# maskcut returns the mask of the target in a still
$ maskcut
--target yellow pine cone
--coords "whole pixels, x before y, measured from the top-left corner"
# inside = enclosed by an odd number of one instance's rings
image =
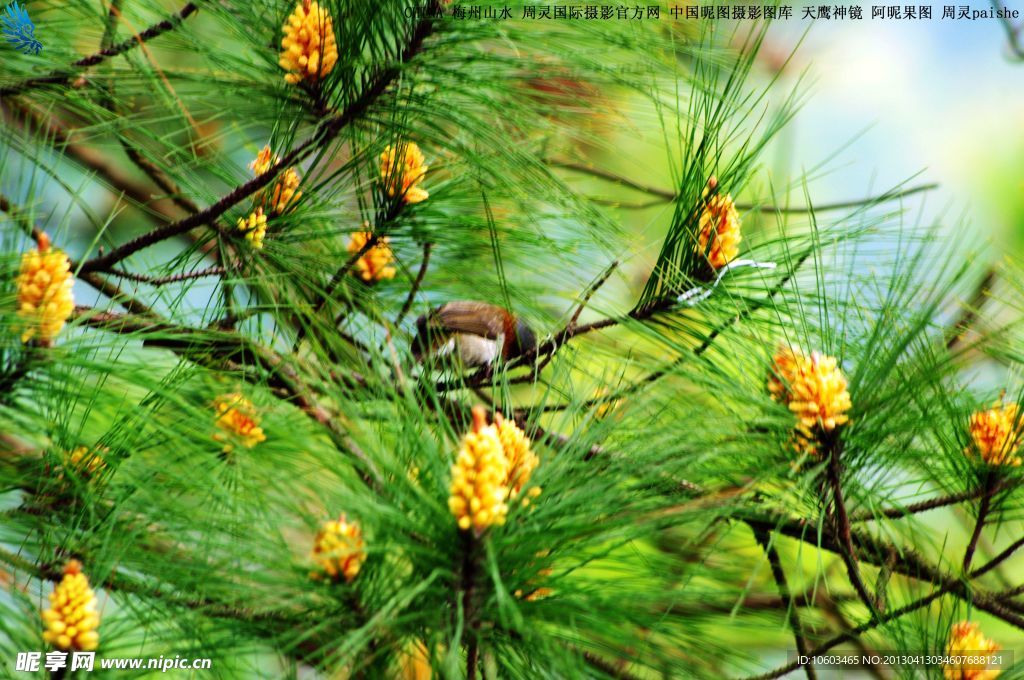
[[[780,347],[774,358],[773,374],[769,377],[767,387],[773,399],[786,405],[796,418],[795,446],[798,452],[818,455],[816,440],[818,432],[830,432],[849,422],[847,412],[852,406],[846,380],[835,358],[813,352],[808,356],[797,348]]]
[[[337,580],[342,577],[350,584],[358,574],[366,558],[364,543],[359,525],[353,521],[349,521],[343,513],[339,519],[326,521],[315,537],[312,557],[322,573],[332,580]],[[313,573],[314,578],[319,578],[320,573]]]
[[[478,535],[491,526],[504,524],[508,509],[506,502],[510,492],[507,483],[509,468],[497,428],[493,425],[487,425],[486,411],[480,406],[473,408],[473,428],[463,437],[463,442],[452,469],[452,480],[448,504],[461,530],[474,529]]]
[[[1000,401],[993,404],[992,409],[976,412],[970,417],[969,426],[972,443],[965,450],[965,454],[971,457],[978,454],[984,462],[990,465],[1000,465],[1017,466],[1021,465],[1021,458],[1015,455],[1019,449],[1024,428],[1020,420],[1021,416],[1018,404],[1014,403],[1004,404]]]
[[[97,600],[89,585],[88,579],[81,571],[81,564],[76,560],[70,560],[65,567],[63,579],[49,596],[50,607],[41,613],[45,628],[43,635],[44,640],[59,650],[92,651],[97,648],[99,641],[98,629],[100,618],[97,609]]]
[[[17,279],[17,314],[27,325],[21,336],[22,343],[36,338],[41,344],[50,344],[59,333],[74,309],[72,289],[73,283],[69,260],[63,252],[51,248],[49,239],[45,233],[38,236],[38,248],[23,254],[19,275]]]
[[[353,271],[364,281],[370,283],[395,278],[396,270],[391,264],[394,260],[394,255],[389,245],[389,239],[385,237],[379,237],[375,245],[371,246],[357,261]],[[373,236],[371,231],[360,231],[351,233],[351,239],[346,249],[353,257],[363,249]],[[368,223],[364,223],[364,228],[368,227]]]
[[[248,218],[239,218],[237,225],[238,230],[244,233],[245,238],[250,241],[253,247],[262,250],[267,227],[267,218],[261,207],[257,207],[255,211],[250,214]]]
[[[987,657],[991,653],[999,651],[1002,647],[982,635],[979,624],[966,621],[962,621],[952,627],[946,653],[950,656]],[[1000,675],[1001,669],[986,669],[987,663],[980,664],[948,665],[944,666],[944,677],[948,680],[992,680]]]
[[[106,452],[110,451],[104,447],[91,451],[87,446],[80,446],[67,453],[66,457],[66,461],[68,465],[82,473],[90,475],[94,474],[102,470],[106,465],[104,458],[100,455],[100,451]]]
[[[718,269],[726,265],[738,255],[740,243],[742,239],[740,218],[731,195],[714,193],[709,199],[706,194],[716,191],[718,181],[712,176],[703,199],[704,203],[698,223],[698,241],[695,251],[698,255],[705,256],[713,269]]]
[[[396,147],[389,144],[381,155],[381,176],[387,195],[392,198],[399,197],[407,204],[416,204],[429,198],[429,193],[418,186],[423,180],[429,168],[425,163],[425,157],[415,142],[403,142]]]
[[[257,444],[266,440],[266,436],[259,424],[259,418],[255,406],[240,393],[230,393],[216,397],[214,401],[214,407],[217,415],[216,425],[227,433],[227,436],[218,433],[213,436],[216,441],[225,442],[223,449],[226,454],[235,448],[229,439],[236,440],[248,448],[252,448]]]
[[[285,77],[286,83],[295,84],[304,81],[314,83],[331,72],[338,59],[336,40],[333,27],[333,21],[329,11],[318,3],[307,0],[298,4],[283,27],[284,37],[281,42],[282,50],[278,64],[288,72]]]
[[[268,198],[266,192],[261,192],[257,198],[261,207],[266,207],[270,216],[281,215],[293,206],[303,194],[299,189],[301,180],[295,168],[288,168],[282,173],[270,193],[269,206],[267,206]],[[249,166],[257,177],[262,175],[280,163],[280,158],[273,154],[269,146],[265,146]]]
[[[529,480],[539,463],[539,457],[532,451],[530,440],[520,428],[512,421],[504,419],[499,412],[495,414],[495,423],[502,446],[508,465],[508,473],[506,484],[509,488],[509,495],[514,498],[520,493]],[[530,490],[531,497],[536,497],[541,492],[540,488],[536,487]],[[524,504],[528,503],[528,499],[524,499]]]
[[[300,183],[300,178],[294,168],[289,168],[283,172],[280,180],[276,183],[272,193],[270,204],[270,212],[274,215],[281,215],[291,208],[296,201],[302,196],[302,192],[298,190]]]

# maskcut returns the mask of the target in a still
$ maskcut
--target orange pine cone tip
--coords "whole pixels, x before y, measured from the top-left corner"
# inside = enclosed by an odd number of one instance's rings
[[[256,209],[262,213],[264,207],[269,216],[279,216],[293,208],[295,204],[302,196],[303,192],[299,190],[301,179],[297,171],[293,168],[287,168],[280,175],[273,188],[257,194],[256,201],[260,206]],[[260,176],[274,168],[280,163],[280,158],[272,152],[269,146],[265,146],[249,165],[255,176]],[[242,228],[240,220],[239,228]]]
[[[483,428],[487,426],[487,410],[482,406],[478,405],[471,408],[472,424],[472,428],[473,432],[480,432]]]

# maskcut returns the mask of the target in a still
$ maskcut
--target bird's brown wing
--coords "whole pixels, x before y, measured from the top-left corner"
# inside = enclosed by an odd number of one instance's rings
[[[481,302],[455,301],[443,305],[435,310],[431,317],[431,327],[443,329],[451,333],[469,333],[495,340],[500,336],[507,334],[507,319],[509,315],[507,311],[500,307]]]

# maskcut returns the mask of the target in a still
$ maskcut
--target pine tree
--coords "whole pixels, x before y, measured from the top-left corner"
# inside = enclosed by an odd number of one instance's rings
[[[556,6],[550,19],[496,3],[468,6],[408,0],[203,0],[181,3],[26,2],[42,50],[32,55],[4,46],[0,112],[0,649],[6,671],[20,651],[93,651],[107,657],[210,658],[209,671],[171,670],[172,677],[295,678],[775,677],[816,668],[777,650],[816,654],[845,649],[940,654],[1010,648],[1024,627],[1020,585],[1012,577],[1021,506],[1019,328],[959,302],[992,285],[984,263],[935,238],[931,223],[913,224],[910,206],[930,185],[901,185],[867,199],[817,205],[814,172],[781,180],[764,169],[764,156],[804,99],[802,81],[790,92],[758,57],[770,22],[695,22],[639,5],[602,19],[603,6]],[[980,352],[1009,366],[1010,383],[975,392],[964,370]],[[1011,262],[998,270],[1005,305],[1019,306],[1024,280]],[[484,336],[495,361],[471,361],[467,335]],[[947,677],[991,677],[947,666]]]

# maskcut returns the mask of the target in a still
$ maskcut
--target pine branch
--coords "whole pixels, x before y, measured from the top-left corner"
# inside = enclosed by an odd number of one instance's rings
[[[809,657],[825,653],[839,645],[850,641],[884,624],[912,613],[929,605],[947,594],[970,598],[968,587],[961,580],[951,579],[945,581],[931,593],[886,614],[876,616],[848,631],[833,637],[808,652]],[[768,673],[749,677],[747,680],[769,680],[783,676],[799,668],[799,662],[792,662]],[[971,572],[970,577],[975,578],[988,571],[995,568],[1010,555],[1001,553],[979,569]],[[973,600],[978,608],[986,608],[991,613],[995,613],[993,609],[1002,609],[986,597]],[[1024,629],[1024,620],[1018,620],[1014,625]]]
[[[237,269],[237,265],[231,269],[220,266],[213,266],[200,270],[159,277],[118,270],[112,268],[109,273],[117,277],[154,286],[159,286],[214,276],[221,276]]]
[[[151,187],[137,181],[104,155],[85,145],[73,141],[75,130],[70,129],[52,115],[45,117],[30,106],[17,101],[0,102],[0,110],[8,121],[23,128],[28,132],[52,141],[54,146],[63,154],[80,166],[97,174],[117,192],[121,193],[145,208],[143,212],[153,219],[159,218],[161,222],[178,219],[180,214],[170,199],[157,197]],[[24,122],[12,114],[15,110],[24,116]]]
[[[281,172],[305,159],[333,141],[347,125],[363,116],[401,72],[400,66],[391,66],[380,71],[363,93],[341,112],[321,122],[313,134],[286,154],[275,167],[237,187],[207,208],[171,224],[155,229],[105,254],[82,263],[85,271],[105,270],[135,253],[162,241],[187,232],[196,227],[211,224],[238,203],[271,184]],[[400,63],[406,62],[417,54],[432,31],[433,21],[429,18],[423,18],[418,23],[401,55]]]
[[[414,304],[416,296],[420,289],[426,274],[429,265],[431,253],[433,246],[429,241],[423,244],[423,254],[419,271],[411,287],[407,297],[393,324],[395,328],[400,328],[402,322]]]
[[[847,569],[848,577],[856,592],[873,616],[878,616],[876,604],[863,581],[859,569],[852,539],[851,528],[843,496],[841,478],[841,464],[840,457],[843,447],[837,432],[833,431],[825,447],[828,459],[827,470],[827,479],[832,492],[832,508],[836,534],[839,539],[840,555]]]
[[[15,84],[0,88],[0,98],[22,94],[29,90],[45,85],[66,85],[76,76],[81,69],[92,67],[106,60],[124,53],[175,28],[199,8],[194,2],[188,2],[174,15],[148,28],[140,34],[119,44],[104,48],[93,54],[73,62],[68,69],[51,72],[47,75],[27,79]]]
[[[603,401],[614,401],[634,394],[646,386],[654,383],[671,373],[686,361],[694,357],[699,357],[709,350],[720,335],[736,325],[748,319],[754,314],[769,305],[787,285],[805,261],[809,258],[811,253],[807,252],[801,255],[786,274],[768,292],[765,297],[713,328],[699,345],[695,347],[690,355],[682,355],[665,366],[652,372],[612,395],[584,402],[579,408],[592,408]],[[570,337],[574,337],[583,333],[617,324],[619,320],[607,319],[585,326],[577,327]],[[566,404],[545,405],[539,408],[544,412],[561,411],[574,405]],[[545,351],[557,351],[558,345],[551,348]],[[655,314],[658,310],[652,308],[651,315]]]
[[[851,523],[867,522],[883,518],[900,519],[935,509],[954,505],[981,497],[985,492],[981,486],[970,490],[913,503],[901,508],[890,508],[879,511],[864,510],[850,516]],[[993,484],[992,493],[1019,487],[1022,482],[1009,479],[1004,479]]]
[[[993,474],[991,470],[986,470],[981,484],[982,490],[980,503],[977,518],[963,558],[963,569],[965,572],[969,571],[972,563],[974,554],[988,515],[993,495]]]
[[[357,469],[364,482],[373,487],[383,483],[383,477],[372,460],[341,427],[338,420],[312,393],[303,383],[299,375],[286,358],[246,337],[232,331],[203,331],[175,325],[161,319],[145,316],[120,315],[77,306],[73,316],[84,324],[101,330],[121,334],[146,336],[144,345],[169,349],[179,355],[200,365],[219,370],[230,370],[241,374],[243,378],[255,385],[262,386],[264,378],[275,396],[298,407],[302,413],[324,428],[339,451],[349,453],[358,464]],[[245,370],[245,366],[258,366],[263,372],[262,376]]]
[[[871,198],[829,203],[805,207],[795,206],[785,206],[757,203],[736,203],[736,209],[742,211],[755,210],[759,212],[773,214],[816,213],[855,208],[899,200],[921,193],[936,190],[939,186],[936,182],[905,189],[889,191]],[[548,165],[567,169],[583,173],[624,186],[659,198],[648,203],[629,204],[603,199],[591,199],[598,202],[622,208],[639,209],[649,208],[665,202],[677,200],[678,195],[672,191],[643,184],[603,169],[570,161],[556,160],[546,160]]]
[[[977,578],[1007,559],[1024,544],[1024,538],[1018,540],[982,567],[970,572],[968,583],[960,577],[946,575],[936,566],[931,564],[911,549],[887,543],[862,532],[851,531],[851,540],[856,549],[861,561],[881,567],[889,564],[893,572],[920,581],[927,582],[939,588],[949,587],[949,592],[971,602],[974,606],[1024,630],[1024,618],[1014,615],[999,604],[998,597],[970,587],[969,580]],[[815,531],[808,532],[809,525],[801,520],[793,520],[777,514],[752,514],[740,509],[735,513],[737,518],[757,529],[776,532],[818,548],[828,550],[841,556],[844,548],[832,531],[824,533],[819,537]],[[899,555],[898,559],[890,560],[890,555]]]
[[[802,656],[808,656],[809,647],[803,633],[803,628],[798,610],[794,603],[778,553],[772,542],[770,533],[762,531],[754,530],[754,537],[763,550],[769,562],[773,576],[779,591],[783,606],[786,610],[788,622],[793,634],[798,653]],[[808,663],[803,667],[809,680],[813,680],[817,677],[812,664]]]

